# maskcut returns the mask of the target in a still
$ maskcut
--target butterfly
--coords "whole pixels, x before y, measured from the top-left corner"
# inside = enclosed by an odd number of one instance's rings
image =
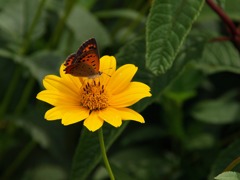
[[[70,74],[74,76],[85,77],[93,78],[98,76],[102,74],[103,73],[99,71],[99,65],[100,61],[99,60],[99,56],[97,44],[95,38],[91,38],[83,43],[77,51],[77,52],[72,54],[68,56],[64,64],[66,67],[64,70],[66,74]]]

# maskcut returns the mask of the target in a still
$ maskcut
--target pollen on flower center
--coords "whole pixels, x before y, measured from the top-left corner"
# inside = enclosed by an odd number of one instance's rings
[[[81,105],[91,110],[99,110],[104,109],[109,106],[108,101],[108,95],[105,89],[104,85],[101,84],[100,81],[96,82],[96,80],[93,80],[89,81],[82,86],[82,90],[80,100]]]

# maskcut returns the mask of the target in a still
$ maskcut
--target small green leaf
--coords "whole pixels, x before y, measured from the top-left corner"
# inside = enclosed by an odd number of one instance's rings
[[[179,104],[180,104],[193,97],[197,94],[196,89],[202,81],[204,77],[203,73],[199,70],[196,70],[190,63],[189,65],[185,67],[183,71],[171,84],[167,89],[164,94],[165,95],[170,98],[177,102]]]
[[[214,179],[219,180],[239,180],[240,178],[240,173],[229,171],[228,172],[224,172],[215,177]]]
[[[35,179],[35,180],[48,179],[54,180],[67,179],[67,175],[61,167],[59,166],[48,164],[43,164],[41,165],[36,166],[38,167],[31,168],[24,174],[24,178],[22,179],[26,180]]]
[[[209,73],[214,73],[222,71],[228,71],[236,73],[240,73],[240,57],[239,53],[235,48],[230,42],[213,42],[206,45],[204,51],[202,59],[196,62],[198,68],[202,69],[204,72]]]
[[[196,105],[193,109],[192,114],[194,118],[201,121],[214,124],[225,124],[233,122],[237,118],[240,107],[239,103],[234,101],[228,101],[220,99],[218,100],[209,100],[203,101]]]
[[[137,179],[131,176],[133,175],[127,174],[127,172],[121,168],[118,167],[118,166],[111,162],[111,161],[110,159],[111,167],[111,168],[113,172],[115,179],[124,180],[133,180]],[[97,180],[104,179],[109,179],[109,176],[107,170],[102,166],[100,167],[96,170],[96,173],[95,173],[93,178],[91,178],[95,180],[99,179]]]
[[[227,0],[217,0],[218,5],[223,9],[224,9],[226,1]]]
[[[212,179],[225,170],[228,165],[233,162],[233,161],[239,157],[240,147],[240,141],[238,140],[228,146],[227,148],[222,151],[214,163],[212,167],[211,173],[210,174],[209,179]],[[240,165],[238,164],[235,168],[234,168],[230,170],[234,171],[238,169],[239,169]]]
[[[206,133],[200,133],[202,134],[191,135],[187,141],[186,146],[186,148],[189,150],[193,150],[191,151],[198,149],[208,149],[212,148],[215,142],[215,141],[214,137],[210,134]]]
[[[27,133],[28,132],[31,135],[32,139],[37,142],[37,143],[41,145],[41,147],[45,148],[45,149],[49,148],[50,144],[50,140],[49,137],[48,137],[46,132],[44,132],[44,130],[40,127],[30,121],[24,119],[18,118],[19,119],[15,119],[15,122],[18,127],[21,127],[25,129]]]
[[[180,49],[186,37],[190,30],[192,25],[198,16],[201,9],[204,3],[204,0],[177,0],[179,1],[171,0],[154,0],[151,9],[148,19],[147,24],[147,31],[146,40],[147,44],[146,65],[153,73],[157,75],[165,73],[172,65],[176,56]]]
[[[146,19],[145,18],[142,14],[137,11],[135,11],[132,9],[116,9],[114,10],[110,10],[100,11],[94,14],[99,18],[124,18],[128,19],[135,20],[141,19],[142,22],[145,22]]]

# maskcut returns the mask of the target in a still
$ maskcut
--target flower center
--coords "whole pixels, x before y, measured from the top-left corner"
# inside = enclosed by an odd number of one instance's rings
[[[104,88],[106,88],[101,83],[99,79],[98,83],[95,79],[91,80],[90,80],[82,86],[82,90],[80,100],[81,105],[91,110],[100,110],[105,108],[108,107],[108,95]]]

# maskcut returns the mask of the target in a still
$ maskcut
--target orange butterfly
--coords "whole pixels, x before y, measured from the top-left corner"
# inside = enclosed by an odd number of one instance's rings
[[[64,70],[66,74],[70,74],[74,76],[86,77],[93,78],[102,74],[103,73],[99,71],[99,66],[100,62],[99,59],[99,55],[97,45],[95,38],[92,38],[83,43],[77,51],[77,52],[72,54],[68,56],[64,64],[66,67]]]

